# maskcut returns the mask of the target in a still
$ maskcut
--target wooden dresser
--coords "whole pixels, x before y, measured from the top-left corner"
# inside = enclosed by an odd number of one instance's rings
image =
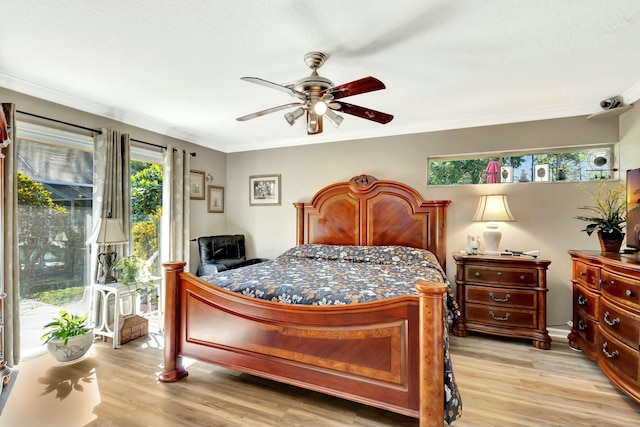
[[[598,251],[583,251],[569,250],[572,260],[573,306],[573,326],[568,338],[570,347],[582,350],[587,356],[595,361],[606,376],[621,390],[640,404],[640,256],[636,254],[604,254]]]
[[[546,274],[550,261],[528,257],[465,255],[454,253],[453,257],[457,265],[456,280],[457,288],[456,293],[461,312],[461,320],[454,328],[454,336],[467,336],[469,331],[473,331],[510,337],[532,339],[534,346],[540,349],[549,349],[551,342],[546,326]]]

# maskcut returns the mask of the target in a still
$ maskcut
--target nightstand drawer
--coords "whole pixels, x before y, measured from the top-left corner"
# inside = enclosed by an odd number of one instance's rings
[[[593,289],[599,289],[600,272],[600,268],[590,265],[584,263],[579,261],[573,261],[573,279],[581,284]]]
[[[531,269],[511,268],[499,266],[491,266],[475,265],[471,264],[464,267],[464,280],[469,282],[510,286],[522,286],[535,287],[538,283],[538,273],[536,269]]]
[[[601,356],[601,360],[611,369],[615,371],[628,381],[632,382],[637,382],[639,378],[639,359],[638,350],[630,348],[623,344],[613,337],[600,330],[598,341],[598,350]]]
[[[618,307],[610,302],[605,298],[601,298],[601,314],[599,320],[600,327],[626,344],[634,348],[638,348],[640,333],[640,316],[636,315],[629,311]]]
[[[513,307],[529,309],[536,309],[537,305],[537,295],[535,291],[529,291],[521,290],[468,285],[465,289],[466,293],[466,301],[469,303],[478,303],[496,306],[497,307]]]
[[[591,318],[596,319],[599,317],[599,296],[595,293],[584,287],[574,284],[573,291],[573,299],[574,307],[582,311]]]
[[[472,322],[480,322],[488,324],[509,327],[534,328],[537,326],[536,315],[536,310],[529,310],[495,307],[470,303],[466,305],[465,313],[466,320]]]
[[[635,280],[628,277],[616,274],[603,270],[601,273],[601,292],[608,295],[626,305],[633,307],[640,308],[640,283],[637,279]]]

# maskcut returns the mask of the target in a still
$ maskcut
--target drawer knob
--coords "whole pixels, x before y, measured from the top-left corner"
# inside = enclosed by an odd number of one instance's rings
[[[586,272],[585,271],[581,271],[583,272],[580,272],[580,276],[586,276]]]
[[[579,295],[578,296],[577,301],[578,305],[583,306],[585,306],[587,303],[587,299],[581,294]]]
[[[586,331],[587,329],[587,324],[580,319],[578,322],[578,329],[581,331]]]
[[[474,275],[476,277],[480,277],[480,273],[479,272],[475,272]]]
[[[502,272],[498,272],[497,274],[498,276],[502,276]]]
[[[604,284],[604,280],[600,279],[599,282],[600,285]]]
[[[610,326],[614,326],[620,323],[620,318],[616,318],[612,320],[609,320],[609,311],[605,312],[605,313],[603,318],[605,322],[606,323]]]
[[[496,298],[493,293],[492,291],[489,295],[492,300],[496,302],[505,302],[509,301],[510,297],[510,294],[506,294],[504,298]]]
[[[615,285],[616,284],[614,280],[611,280],[610,283],[611,285]]]
[[[617,357],[619,353],[617,350],[612,351],[614,352],[609,353],[608,350],[608,343],[606,342],[604,342],[602,347],[602,351],[606,356],[606,357],[611,359]]]
[[[634,293],[630,290],[626,290],[625,293],[625,294],[627,297],[631,297],[633,294]]]
[[[520,280],[524,280],[523,281],[526,279],[525,275],[521,275],[520,278]]]
[[[506,313],[505,317],[498,317],[492,312],[494,311],[490,311],[489,313],[491,317],[495,320],[500,321],[506,321],[509,319],[510,315],[510,313]]]

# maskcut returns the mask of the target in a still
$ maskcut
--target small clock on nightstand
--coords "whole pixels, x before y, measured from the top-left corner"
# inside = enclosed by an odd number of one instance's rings
[[[542,259],[522,256],[503,256],[463,255],[454,253],[453,257],[456,263],[457,300],[461,311],[461,319],[454,329],[454,335],[463,337],[472,331],[508,337],[532,339],[535,347],[546,350],[550,348],[551,340],[546,327],[546,272],[551,261]]]

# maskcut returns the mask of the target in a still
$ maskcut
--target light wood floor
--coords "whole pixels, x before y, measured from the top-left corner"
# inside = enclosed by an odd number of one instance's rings
[[[173,426],[418,426],[415,419],[201,363],[188,365],[189,376],[177,383],[163,384],[156,381],[162,359],[162,336],[151,334],[113,350],[108,343],[96,342],[89,357],[72,365],[57,365],[48,354],[20,364],[16,382],[0,420],[0,426]],[[455,372],[463,400],[463,417],[452,426],[623,426],[640,425],[640,407],[613,387],[592,362],[579,352],[571,350],[565,342],[554,341],[549,351],[535,349],[528,341],[510,341],[483,336],[455,337],[451,336],[451,350]]]

